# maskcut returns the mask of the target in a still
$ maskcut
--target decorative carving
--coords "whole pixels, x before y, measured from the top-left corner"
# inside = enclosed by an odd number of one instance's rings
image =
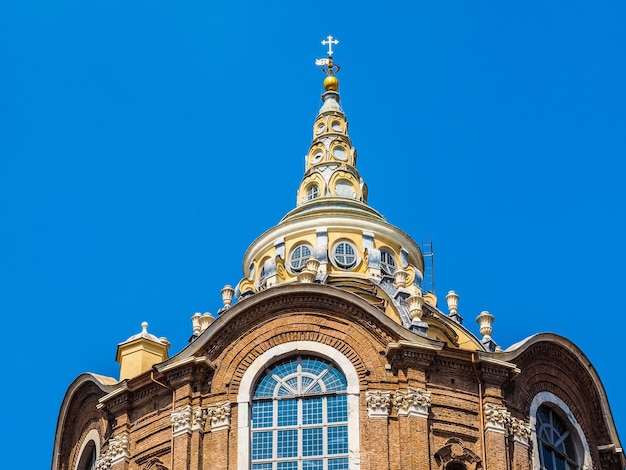
[[[150,461],[144,468],[144,470],[168,470],[168,468],[164,465],[162,461],[161,462],[158,458],[154,458],[150,460]]]
[[[478,470],[483,468],[481,460],[474,452],[467,448],[462,440],[457,438],[452,438],[447,441],[445,446],[439,449],[434,455],[436,463],[442,468],[446,468],[449,462],[456,462],[464,464],[465,468],[468,470]]]
[[[484,406],[484,412],[486,423],[485,431],[492,431],[505,433],[507,426],[510,421],[510,414],[505,407],[503,407],[487,403]]]
[[[130,441],[129,436],[126,432],[117,437],[113,437],[109,439],[107,451],[102,454],[97,460],[95,464],[95,470],[109,470],[115,464],[121,460],[128,459],[130,458],[129,445]]]
[[[429,413],[429,408],[431,404],[431,394],[418,388],[417,390],[408,388],[406,392],[398,391],[393,398],[393,405],[397,408],[398,416],[416,416],[424,418],[427,418]]]
[[[389,392],[374,391],[372,392],[368,391],[366,394],[366,401],[368,409],[368,416],[374,418],[384,418],[388,417],[391,404],[391,393]]]
[[[521,419],[519,419],[511,416],[508,425],[508,431],[509,435],[513,436],[514,440],[528,447],[529,440],[531,436],[531,427],[529,423]]]
[[[195,406],[192,408],[191,423],[191,430],[193,431],[198,430],[203,431],[206,423],[207,414],[207,410],[202,408],[199,406]]]
[[[207,410],[207,414],[210,419],[211,425],[211,432],[218,431],[225,429],[228,429],[230,425],[231,407],[230,402],[226,401],[209,407]]]
[[[171,414],[171,421],[173,428],[173,432],[174,436],[182,434],[186,432],[191,432],[192,424],[192,409],[190,405],[185,406],[176,408]]]

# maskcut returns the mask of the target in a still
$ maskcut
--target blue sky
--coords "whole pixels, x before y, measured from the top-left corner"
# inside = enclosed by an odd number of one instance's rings
[[[76,1],[0,0],[0,305],[8,395],[21,386],[24,394],[4,412],[13,436],[36,432],[36,444],[20,439],[8,444],[29,454],[32,468],[49,468],[57,414],[67,386],[84,370],[117,377],[116,346],[148,322],[150,332],[170,339],[173,353],[183,349],[190,334],[193,312],[218,311],[221,288],[242,278],[241,261],[248,244],[294,207],[324,78],[313,62],[326,50],[319,42],[330,33],[340,40],[334,58],[340,65],[342,104],[350,122],[350,135],[359,153],[359,170],[369,187],[371,205],[418,241],[434,238],[437,295],[442,299],[450,288],[460,294],[459,311],[470,328],[479,333],[473,318],[485,309],[495,315],[493,338],[504,348],[536,332],[553,331],[573,340],[594,364],[606,388],[619,432],[626,432],[621,373],[626,253],[624,234],[626,130],[626,2],[324,2]]]

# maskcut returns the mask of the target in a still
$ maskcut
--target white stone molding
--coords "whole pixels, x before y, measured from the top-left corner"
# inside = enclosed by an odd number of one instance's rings
[[[304,340],[290,342],[277,345],[264,352],[252,362],[242,377],[237,398],[237,407],[238,425],[237,470],[249,470],[250,452],[250,405],[252,388],[259,375],[268,365],[283,357],[287,357],[291,355],[308,353],[322,356],[334,362],[347,379],[348,422],[349,470],[360,470],[359,402],[360,392],[359,378],[355,368],[351,361],[341,352],[330,346],[317,342]],[[327,241],[326,229],[317,229],[319,246],[320,235]],[[316,253],[317,258],[324,262]]]
[[[212,406],[209,406],[207,410],[207,414],[210,419],[211,427],[211,432],[214,432],[230,428],[231,405],[229,401],[225,401]]]
[[[510,420],[510,414],[505,407],[494,405],[488,403],[484,405],[484,414],[486,423],[485,430],[487,432],[496,432],[504,434],[507,432],[507,426]]]
[[[96,429],[91,429],[87,434],[83,440],[80,449],[78,453],[78,457],[75,464],[74,470],[77,470],[83,453],[90,442],[93,442],[94,447],[96,455],[96,462],[100,457],[100,446],[101,448],[100,439],[100,435]]]
[[[110,438],[108,444],[108,448],[106,452],[101,455],[101,457],[96,460],[95,469],[98,470],[110,470],[112,466],[120,461],[124,460],[128,461],[130,457],[129,446],[130,441],[128,433],[124,433],[119,436]]]
[[[185,406],[176,408],[175,410],[171,412],[171,421],[173,429],[173,435],[176,436],[186,433],[191,433],[192,427],[192,409],[190,405]]]
[[[199,431],[204,431],[205,426],[207,418],[207,410],[199,406],[193,406],[191,412],[192,412],[191,419],[191,430],[194,431],[198,430]]]
[[[547,403],[559,409],[565,415],[567,423],[572,427],[573,434],[577,434],[578,440],[583,449],[579,449],[583,457],[583,470],[593,470],[593,463],[588,443],[580,425],[566,403],[557,396],[550,392],[546,391],[542,391],[535,395],[530,407],[530,423],[533,452],[533,468],[540,468],[540,459],[538,450],[539,448],[536,433],[537,411],[540,406]]]
[[[525,447],[529,447],[530,443],[531,433],[532,435],[530,423],[524,420],[513,417],[511,417],[508,426],[507,430],[510,436],[513,436],[514,441],[524,446]]]
[[[369,391],[366,394],[366,401],[368,409],[368,416],[371,418],[388,418],[391,405],[391,392]]]
[[[397,409],[398,416],[414,416],[422,418],[428,418],[430,405],[431,405],[431,393],[420,389],[413,389],[409,388],[405,391],[398,391],[393,398],[393,404]]]

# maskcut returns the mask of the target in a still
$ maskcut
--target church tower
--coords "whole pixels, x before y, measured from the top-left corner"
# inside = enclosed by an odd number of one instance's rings
[[[479,337],[470,332],[458,310],[459,296],[452,290],[446,296],[446,311],[442,310],[434,293],[424,289],[424,255],[413,239],[368,205],[368,188],[357,168],[357,151],[349,136],[347,116],[342,109],[333,47],[339,42],[330,35],[321,43],[327,47],[327,57],[315,61],[327,75],[323,82],[322,105],[314,119],[311,140],[294,207],[281,221],[254,240],[243,256],[243,279],[222,289],[223,305],[216,316],[194,314],[189,346],[169,357],[169,341],[148,333],[147,328],[118,345],[119,378],[82,374],[69,387],[59,413],[52,463],[52,470],[393,470],[496,470],[567,469],[623,470],[626,463],[600,378],[576,344],[556,334],[537,334],[504,349],[492,339],[494,317],[487,311],[478,315]]]

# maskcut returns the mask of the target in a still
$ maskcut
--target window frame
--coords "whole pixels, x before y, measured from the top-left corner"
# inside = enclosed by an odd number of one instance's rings
[[[308,243],[299,243],[292,248],[289,257],[288,267],[291,272],[297,273],[302,271],[306,264],[307,260],[313,256],[313,250],[312,246]],[[301,255],[295,260],[299,262],[299,266],[294,266],[294,255],[298,249],[303,250],[301,249],[305,248],[309,250],[309,254],[305,257]]]
[[[534,398],[530,407],[530,421],[533,449],[533,468],[544,469],[541,465],[541,458],[539,454],[541,448],[537,434],[537,414],[540,407],[545,406],[552,409],[552,410],[569,430],[573,439],[573,443],[576,447],[578,469],[581,469],[592,466],[592,460],[589,446],[581,427],[568,406],[563,400],[551,392],[544,391],[538,393]]]
[[[386,248],[382,248],[380,251],[380,267],[381,271],[384,275],[393,276],[397,269],[398,269],[395,255],[392,251]],[[392,262],[390,264],[389,260],[385,260],[385,256],[386,254]],[[394,268],[391,270],[387,269],[388,266],[392,266]]]
[[[314,462],[321,463],[325,468],[337,459],[345,462],[341,465],[348,465],[348,413],[345,376],[333,362],[317,355],[305,355],[297,353],[270,364],[255,382],[252,394],[252,414],[251,427],[252,449],[251,466],[281,468],[281,463],[290,467],[306,467]],[[334,438],[344,442],[333,444]],[[255,461],[255,439],[257,457]],[[255,424],[255,414],[259,420]]]
[[[339,269],[346,271],[351,271],[358,265],[360,261],[360,257],[358,253],[357,246],[351,241],[346,239],[342,239],[335,242],[332,248],[331,253],[331,258],[333,265]],[[354,256],[354,261],[350,264],[345,263],[341,262],[337,259],[337,249],[341,246],[345,246],[343,245],[350,247],[354,253],[349,254],[343,253],[339,256]]]
[[[272,347],[256,358],[248,368],[242,377],[237,398],[238,418],[238,470],[249,470],[251,458],[251,400],[254,387],[266,368],[277,361],[293,355],[308,355],[317,356],[334,364],[337,369],[344,375],[347,383],[346,391],[348,410],[348,470],[358,470],[360,466],[359,406],[359,381],[357,372],[350,360],[339,351],[330,346],[312,341],[295,341],[285,343]]]

